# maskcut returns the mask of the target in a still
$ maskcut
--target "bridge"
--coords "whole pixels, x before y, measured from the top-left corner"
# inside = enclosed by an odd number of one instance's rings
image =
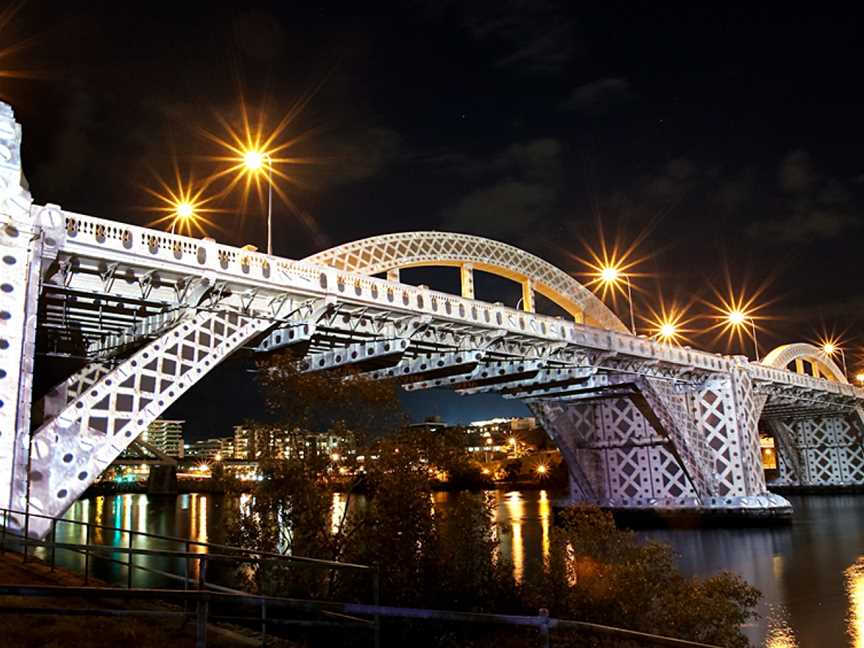
[[[396,379],[406,389],[448,388],[462,394],[493,392],[525,402],[560,448],[569,472],[572,501],[590,502],[615,509],[742,513],[757,516],[787,515],[789,501],[768,491],[760,457],[759,425],[776,438],[781,483],[813,487],[864,484],[862,390],[850,385],[831,359],[810,344],[790,344],[775,350],[758,363],[634,336],[592,292],[554,265],[510,245],[464,234],[413,232],[374,237],[330,249],[303,260],[293,260],[67,211],[54,204],[36,205],[22,184],[21,131],[9,106],[0,105],[0,506],[59,518],[146,427],[223,360],[242,347],[266,353],[292,346],[304,372],[351,366],[373,379]],[[51,352],[81,355],[83,366],[34,404],[31,394],[37,331]],[[462,281],[457,295],[400,283],[399,269],[429,265],[458,267]],[[522,284],[521,309],[475,300],[474,272],[491,272]],[[555,317],[535,313],[536,293],[558,304],[569,316]],[[34,517],[27,532],[43,537],[51,525]],[[16,516],[7,526],[22,533],[23,520]]]

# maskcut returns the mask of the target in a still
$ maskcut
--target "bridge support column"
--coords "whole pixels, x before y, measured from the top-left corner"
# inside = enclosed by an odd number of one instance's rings
[[[767,491],[761,465],[752,388],[747,373],[742,370],[702,385],[686,387],[655,379],[634,380],[635,391],[622,396],[621,384],[606,397],[593,392],[590,400],[543,400],[531,402],[531,408],[561,449],[570,474],[571,503],[590,503],[618,511],[698,514],[713,517],[786,517],[792,513],[788,501]]]
[[[393,268],[386,271],[386,277],[387,281],[396,282],[400,282],[400,272],[399,268]]]
[[[774,437],[778,461],[778,477],[771,485],[806,490],[826,490],[864,487],[864,427],[862,419],[862,412],[859,410],[847,416],[837,414],[833,415],[791,419],[769,419],[764,422]]]
[[[25,484],[29,458],[31,398],[39,290],[43,270],[55,256],[59,238],[63,235],[60,214],[51,207],[34,210],[29,192],[23,188],[20,158],[21,130],[9,105],[0,103],[0,506],[23,510],[26,504],[26,488],[20,489],[20,497],[16,497],[15,483]]]
[[[463,264],[460,266],[461,294],[462,297],[468,299],[475,299],[473,264]]]
[[[535,312],[535,294],[532,280],[529,278],[525,278],[522,282],[522,303],[524,312],[533,313]]]

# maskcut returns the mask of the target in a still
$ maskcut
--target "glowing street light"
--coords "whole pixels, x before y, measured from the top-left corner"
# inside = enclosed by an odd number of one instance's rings
[[[630,280],[627,274],[618,265],[608,264],[601,267],[599,273],[599,282],[606,289],[619,287],[621,282],[624,282],[626,286],[629,309],[631,332],[636,335],[635,319],[632,295],[632,288]]]
[[[666,321],[661,323],[659,328],[657,331],[656,336],[661,342],[669,343],[674,342],[678,337],[678,328],[674,322]]]
[[[864,372],[860,372],[855,375],[856,383],[857,381],[860,385],[864,386]]]
[[[273,164],[272,157],[265,151],[253,148],[243,151],[243,165],[247,172],[254,175],[261,173],[266,166],[267,176],[268,197],[267,208],[267,254],[272,256],[272,220]]]
[[[148,224],[149,227],[164,223],[170,226],[169,230],[171,234],[191,235],[196,231],[206,235],[205,225],[216,227],[215,223],[208,219],[204,214],[219,211],[207,206],[214,196],[202,197],[206,188],[206,184],[195,186],[191,179],[185,180],[181,178],[179,170],[175,168],[174,186],[170,185],[156,174],[158,189],[143,187],[145,191],[158,200],[158,205],[144,208],[148,211],[156,212],[162,215]]]
[[[739,331],[746,326],[748,321],[750,325],[750,334],[753,338],[756,363],[760,361],[760,352],[758,344],[756,324],[755,319],[746,312],[740,308],[733,307],[726,314],[726,324],[731,331]]]
[[[821,346],[822,352],[827,356],[833,359],[836,354],[839,353],[841,357],[843,375],[845,379],[848,376],[846,363],[845,352],[839,341],[835,339],[827,339],[822,341]]]
[[[544,464],[540,464],[536,466],[535,471],[538,475],[542,477],[545,476],[548,471],[548,467]]]

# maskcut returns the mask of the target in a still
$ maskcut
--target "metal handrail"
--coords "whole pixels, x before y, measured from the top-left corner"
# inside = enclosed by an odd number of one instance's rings
[[[237,603],[275,610],[285,609],[338,614],[345,621],[336,625],[333,621],[301,620],[300,625],[329,626],[334,625],[371,628],[374,623],[364,619],[346,618],[345,614],[381,617],[537,628],[540,632],[543,646],[549,646],[549,631],[556,629],[576,630],[596,635],[647,642],[655,645],[676,648],[719,648],[715,645],[592,623],[550,617],[544,608],[536,615],[513,615],[399,607],[310,600],[234,593],[218,593],[200,590],[135,589],[84,587],[0,585],[0,596],[104,598],[128,600],[143,599],[175,601],[203,603]],[[160,613],[176,616],[181,613],[173,611],[135,610],[107,610],[103,608],[16,608],[9,608],[17,613],[56,614],[106,614],[151,615]],[[206,620],[258,621],[258,617],[235,615],[228,616],[210,615],[206,606],[203,611]],[[275,624],[294,623],[299,620],[271,618],[267,622]],[[0,614],[7,611],[0,607]]]
[[[185,611],[90,608],[24,607],[0,608],[0,615],[13,612],[17,614],[95,616],[171,616],[196,617],[196,646],[206,647],[206,626],[209,620],[259,623],[264,636],[268,625],[290,625],[316,627],[365,627],[373,630],[373,646],[380,648],[381,618],[423,620],[530,627],[539,630],[543,648],[550,647],[550,630],[559,629],[581,631],[596,635],[647,642],[653,645],[681,648],[719,648],[713,645],[575,620],[551,618],[544,608],[536,615],[512,615],[384,606],[380,605],[380,573],[377,565],[369,566],[314,559],[297,561],[306,566],[368,570],[372,572],[373,604],[256,595],[207,581],[208,564],[213,561],[264,563],[274,559],[295,559],[300,557],[257,551],[215,543],[209,543],[73,520],[51,518],[58,522],[68,522],[87,526],[88,543],[55,542],[56,524],[52,526],[52,541],[45,541],[15,535],[15,544],[23,544],[25,561],[29,546],[51,549],[51,569],[55,569],[55,553],[57,548],[85,555],[85,587],[53,586],[0,585],[0,596],[46,597],[51,596],[89,597],[98,596],[124,599],[154,599],[183,602]],[[95,553],[122,553],[128,556],[126,561],[100,555],[100,559],[127,567],[127,588],[87,586],[89,559]],[[133,563],[135,555],[161,556],[185,560],[186,576]],[[135,569],[183,582],[183,589],[132,588]],[[210,614],[209,602],[237,602],[256,605],[259,609],[257,616],[227,616]],[[130,534],[129,546],[89,544],[90,526]],[[177,541],[186,545],[187,551],[134,548],[134,535]],[[283,608],[319,613],[332,620],[280,619],[272,617],[272,610]],[[245,555],[188,551],[191,544],[240,552]],[[189,577],[189,560],[198,560],[198,576]],[[6,549],[6,527],[4,523],[0,540],[0,553]],[[5,522],[9,513],[23,513],[0,507]],[[188,611],[189,602],[197,603],[195,614]]]

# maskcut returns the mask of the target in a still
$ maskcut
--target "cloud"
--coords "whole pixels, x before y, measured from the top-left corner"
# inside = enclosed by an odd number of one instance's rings
[[[399,133],[392,129],[380,127],[371,127],[354,131],[334,133],[332,140],[328,142],[319,142],[319,149],[335,151],[332,155],[323,154],[322,158],[329,160],[325,167],[325,183],[333,185],[364,181],[376,176],[386,169],[400,154],[403,147],[402,138]]]
[[[785,218],[765,221],[755,221],[748,226],[747,232],[751,237],[771,242],[797,243],[816,239],[821,240],[832,239],[851,229],[855,229],[861,226],[861,221],[856,217],[847,211],[822,207],[815,207],[810,210],[800,213],[794,213]]]
[[[809,191],[818,180],[808,153],[802,150],[797,150],[788,154],[781,162],[778,174],[780,184],[783,190],[789,193],[801,193]]]
[[[496,66],[533,74],[556,74],[562,72],[584,49],[581,39],[577,38],[577,29],[567,12],[567,4],[552,0],[527,2],[523,0],[499,0],[498,2],[468,3],[465,13],[464,26],[471,39],[494,52]]]
[[[488,235],[507,236],[531,231],[538,222],[556,212],[560,198],[563,174],[561,157],[562,147],[558,140],[551,138],[541,138],[514,143],[488,158],[466,158],[459,172],[480,186],[441,212],[442,219],[447,227],[460,231],[470,231]]]
[[[781,160],[778,171],[778,180],[782,193],[778,200],[784,213],[780,218],[756,220],[747,227],[747,235],[767,242],[794,243],[835,238],[862,225],[853,193],[838,179],[825,177],[818,172],[809,154],[799,149],[789,153]]]
[[[448,227],[458,231],[474,232],[485,235],[504,236],[529,231],[539,218],[553,210],[558,200],[558,190],[542,184],[525,182],[518,180],[505,180],[491,186],[480,189],[468,195],[443,213],[444,220]]]
[[[626,79],[618,77],[607,77],[576,87],[560,105],[560,109],[567,111],[586,112],[601,112],[613,106],[624,103],[632,99],[632,94],[630,84]]]

